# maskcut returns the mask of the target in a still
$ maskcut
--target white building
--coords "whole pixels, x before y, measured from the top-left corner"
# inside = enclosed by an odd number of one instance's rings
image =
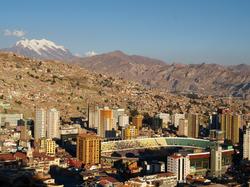
[[[178,113],[174,114],[172,116],[172,122],[176,128],[177,127],[179,126],[180,119],[185,119],[185,114],[181,114]]]
[[[118,117],[118,123],[119,127],[125,127],[129,125],[129,116],[125,114],[121,115]]]
[[[34,128],[34,136],[35,140],[39,140],[41,138],[45,138],[46,136],[46,110],[42,108],[40,108],[36,109],[35,123]]]
[[[56,138],[60,138],[59,128],[60,124],[60,120],[59,111],[57,111],[54,107],[53,109],[49,109],[47,112],[47,138],[51,139]]]
[[[162,119],[163,125],[163,127],[167,127],[169,125],[167,124],[171,122],[170,114],[166,113],[160,113],[155,116],[161,119]]]
[[[245,159],[250,160],[250,123],[249,123],[245,133],[244,132],[243,141],[243,159]]]
[[[99,123],[99,108],[95,106],[96,107],[89,107],[88,112],[88,122],[89,128],[96,128],[97,130]]]
[[[113,110],[113,117],[115,128],[116,130],[117,128],[117,126],[119,122],[119,116],[126,114],[125,113],[125,109],[120,108],[116,108],[114,109]]]
[[[209,175],[217,177],[222,175],[222,148],[221,146],[217,144],[214,148],[211,149],[211,174]]]
[[[0,114],[0,126],[3,126],[7,123],[9,123],[10,127],[16,127],[19,120],[23,119],[23,114]]]
[[[169,156],[167,159],[167,171],[173,173],[177,176],[177,180],[180,182],[185,182],[186,180],[187,175],[191,174],[190,173],[190,161],[189,156],[183,156],[180,154],[176,154]]]

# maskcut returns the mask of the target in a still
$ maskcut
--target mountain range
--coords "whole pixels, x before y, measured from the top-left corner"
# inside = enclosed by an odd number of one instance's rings
[[[71,64],[77,64],[87,69],[95,72],[113,76],[127,80],[135,81],[140,83],[146,87],[153,88],[160,88],[172,92],[188,93],[193,92],[200,94],[211,95],[218,95],[227,96],[231,95],[248,97],[250,94],[250,65],[244,64],[227,66],[216,64],[208,64],[204,63],[198,64],[168,64],[160,60],[159,60],[137,55],[130,55],[126,54],[121,51],[115,51],[83,58],[75,57],[69,50],[62,46],[57,45],[53,42],[44,39],[40,40],[29,40],[25,39],[16,43],[16,45],[8,49],[4,49],[4,51],[9,51],[37,59],[46,59],[59,60]]]

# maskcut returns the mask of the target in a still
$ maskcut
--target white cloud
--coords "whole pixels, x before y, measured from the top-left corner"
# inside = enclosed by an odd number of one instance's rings
[[[85,56],[89,57],[97,55],[98,54],[94,51],[89,51],[85,53]]]
[[[26,32],[22,30],[14,30],[12,31],[8,29],[4,30],[4,36],[11,36],[18,37],[22,37],[26,35]]]

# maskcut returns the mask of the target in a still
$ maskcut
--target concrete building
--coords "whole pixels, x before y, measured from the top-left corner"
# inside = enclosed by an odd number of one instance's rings
[[[19,120],[23,119],[23,114],[0,114],[0,127],[3,126],[8,123],[10,127],[16,127],[17,125]]]
[[[125,127],[129,125],[129,116],[126,114],[122,114],[124,115],[120,115],[118,118],[118,123],[119,127]]]
[[[112,110],[107,107],[102,108],[104,109],[100,109],[99,114],[99,119],[98,134],[100,137],[105,138],[105,132],[108,131],[109,131],[115,128],[113,116],[113,114]]]
[[[180,136],[188,136],[188,120],[184,119],[180,119],[179,121],[179,125],[177,134]]]
[[[222,143],[224,142],[224,132],[219,130],[217,130],[213,129],[215,130],[210,130],[209,133],[209,139],[212,141],[216,141]]]
[[[167,128],[169,123],[171,123],[171,121],[170,114],[166,113],[160,113],[155,116],[161,119],[162,119],[163,127],[163,128]]]
[[[139,135],[137,127],[134,125],[129,125],[129,126],[125,128],[124,137],[124,139],[133,139],[137,137],[138,137],[138,133]]]
[[[199,137],[199,115],[197,114],[188,114],[188,137],[197,138]]]
[[[125,186],[138,187],[156,187],[154,186],[161,187],[175,187],[177,184],[177,178],[175,174],[167,172],[169,173],[161,173],[153,175],[149,175],[141,177],[132,178],[125,182]]]
[[[34,130],[34,137],[37,142],[40,138],[45,138],[46,136],[46,110],[42,108],[37,108],[39,109],[36,109],[35,121]]]
[[[220,128],[220,124],[219,115],[215,112],[214,112],[211,117],[211,124],[210,129],[217,130],[221,129]]]
[[[213,176],[217,177],[222,175],[222,147],[217,144],[214,148],[211,149],[211,161],[210,165],[211,165],[210,175]]]
[[[60,134],[59,130],[60,120],[59,111],[57,111],[54,107],[53,109],[49,109],[47,112],[47,138],[51,139],[54,138],[60,138]]]
[[[45,144],[45,150],[47,155],[55,155],[56,149],[56,142],[54,140],[50,139],[46,139]]]
[[[176,128],[177,127],[179,126],[179,120],[181,119],[185,119],[185,114],[181,114],[177,113],[175,114],[173,114],[172,117],[172,122]]]
[[[82,161],[83,164],[99,164],[100,162],[101,143],[101,139],[100,137],[95,135],[96,134],[79,134],[77,138],[77,159],[81,161]]]
[[[239,132],[241,125],[241,115],[235,114],[233,114],[229,111],[226,112],[221,114],[220,117],[221,129],[224,133],[224,138],[228,140],[231,140],[233,144],[239,143]]]
[[[250,124],[248,124],[248,125],[245,132],[243,136],[243,159],[245,159],[250,160]]]
[[[132,119],[132,124],[135,125],[138,130],[140,130],[142,127],[143,116],[139,114],[139,115],[134,116]]]
[[[89,105],[88,110],[88,126],[89,128],[93,128],[97,129],[99,125],[99,108],[96,106],[90,107]]]
[[[184,156],[180,154],[173,154],[175,155],[168,156],[167,161],[167,171],[175,174],[177,177],[178,182],[185,182],[186,180],[187,175],[191,174],[190,173],[190,161],[189,156]]]
[[[113,116],[115,128],[116,129],[119,122],[119,116],[121,116],[125,114],[125,109],[120,108],[116,108],[114,109],[113,110]]]

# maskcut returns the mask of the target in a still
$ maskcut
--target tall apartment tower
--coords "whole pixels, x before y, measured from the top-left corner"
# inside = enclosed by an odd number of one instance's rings
[[[115,128],[116,129],[119,122],[119,116],[121,116],[125,114],[125,109],[121,108],[116,108],[112,110],[113,112],[113,117]]]
[[[233,144],[235,144],[239,143],[239,132],[241,125],[241,115],[236,114],[234,115],[233,116],[232,131],[231,129],[232,133],[231,133],[232,135],[231,140]]]
[[[162,119],[163,127],[166,128],[167,128],[169,123],[171,122],[170,115],[171,114],[165,113],[160,113],[155,116],[161,119]]]
[[[187,175],[191,174],[190,173],[190,161],[189,156],[184,156],[180,154],[173,154],[175,155],[168,156],[167,161],[167,171],[173,173],[177,176],[177,180],[180,182],[185,182],[186,180]]]
[[[241,115],[235,114],[233,115],[232,113],[228,112],[227,113],[223,113],[220,115],[221,129],[224,133],[224,138],[228,140],[231,140],[233,144],[239,143],[239,131],[241,124]]]
[[[215,130],[219,130],[220,129],[220,125],[219,116],[216,112],[214,112],[211,117],[211,125],[210,129]]]
[[[104,109],[100,109],[99,114],[99,122],[98,131],[98,135],[102,137],[105,137],[105,132],[108,131],[112,130],[114,127],[113,113],[112,110],[107,107],[102,108]]]
[[[177,127],[179,126],[180,119],[185,119],[185,114],[181,114],[178,113],[174,114],[172,116],[172,122],[176,128]]]
[[[179,121],[179,125],[177,134],[180,136],[188,136],[188,120],[186,119],[180,119]]]
[[[47,112],[47,138],[51,139],[56,138],[60,138],[59,128],[60,122],[59,110],[58,112],[54,107],[53,109],[49,109]]]
[[[199,115],[197,114],[188,114],[188,136],[194,138],[198,138],[199,134]]]
[[[97,129],[99,124],[99,108],[96,106],[89,106],[88,109],[88,126],[89,128],[93,128]]]
[[[119,115],[118,119],[118,123],[119,127],[125,127],[129,125],[129,116],[125,114],[121,115]]]
[[[138,130],[140,130],[142,127],[143,116],[139,114],[139,115],[134,116],[132,119],[132,124],[135,125]]]
[[[245,159],[250,160],[250,123],[249,123],[247,128],[246,129],[246,130],[243,136],[243,159]]]
[[[211,149],[211,167],[210,174],[211,176],[215,176],[216,177],[221,176],[222,172],[222,149],[220,145],[218,144],[217,143],[215,147]]]
[[[37,108],[39,109],[36,109],[35,121],[34,130],[34,135],[35,141],[37,141],[41,138],[45,138],[46,136],[46,110],[42,108]]]
[[[101,139],[100,137],[95,135],[96,134],[79,134],[77,138],[77,159],[81,161],[82,161],[83,164],[99,164],[100,162],[101,141]]]

